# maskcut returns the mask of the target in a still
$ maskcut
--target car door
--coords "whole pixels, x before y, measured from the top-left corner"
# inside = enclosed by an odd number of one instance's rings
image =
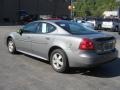
[[[52,37],[51,39],[51,34],[48,34],[56,30],[56,27],[48,23],[41,22],[39,25],[39,28],[36,35],[33,35],[32,40],[32,49],[36,55],[43,57],[43,59],[47,59],[48,58],[49,44],[51,43]]]
[[[22,28],[23,32],[20,36],[20,33],[16,38],[16,42],[17,46],[16,44],[18,50],[24,51],[27,52],[31,52],[32,51],[31,47],[32,49],[31,42],[32,34],[35,34],[37,30],[38,23],[37,22],[34,22],[30,23],[26,25]]]

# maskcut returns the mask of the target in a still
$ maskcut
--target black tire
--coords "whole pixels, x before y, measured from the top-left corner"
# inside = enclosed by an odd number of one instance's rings
[[[118,26],[116,26],[114,30],[114,32],[117,32],[118,30]]]
[[[101,30],[101,24],[100,26],[99,24],[97,29],[100,30]]]
[[[69,71],[69,65],[67,57],[65,53],[62,49],[57,49],[53,51],[50,55],[50,60],[52,68],[56,71],[60,73],[64,73]],[[63,67],[62,65],[60,69],[58,69],[56,68],[53,63],[54,59],[53,61],[54,55],[57,55],[55,54],[60,54],[62,57]]]
[[[12,54],[16,54],[17,53],[15,44],[13,39],[11,38],[9,38],[7,42],[8,51]],[[13,47],[12,51],[11,49],[10,51],[10,42],[12,44],[13,43],[12,47],[13,45]]]

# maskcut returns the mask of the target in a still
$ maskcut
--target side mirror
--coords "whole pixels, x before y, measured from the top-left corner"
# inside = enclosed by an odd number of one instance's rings
[[[21,36],[23,32],[23,29],[20,29],[16,32],[19,33]]]

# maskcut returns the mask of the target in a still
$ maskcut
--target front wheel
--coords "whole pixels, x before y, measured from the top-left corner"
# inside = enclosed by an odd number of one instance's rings
[[[54,70],[60,73],[64,73],[64,72],[68,71],[69,68],[68,61],[67,57],[64,51],[60,49],[55,49],[57,50],[54,50],[51,54],[50,58],[51,64]]]
[[[17,53],[16,52],[16,49],[15,44],[12,38],[9,38],[8,41],[8,46],[7,44],[8,48],[8,51],[13,54]]]

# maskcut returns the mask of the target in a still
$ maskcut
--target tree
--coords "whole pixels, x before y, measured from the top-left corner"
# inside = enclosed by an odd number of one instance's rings
[[[77,14],[75,15],[81,17],[86,16],[102,16],[102,13],[107,10],[113,10],[118,8],[120,4],[120,2],[116,2],[116,0],[75,0],[74,6],[75,4],[75,10],[73,11]]]

